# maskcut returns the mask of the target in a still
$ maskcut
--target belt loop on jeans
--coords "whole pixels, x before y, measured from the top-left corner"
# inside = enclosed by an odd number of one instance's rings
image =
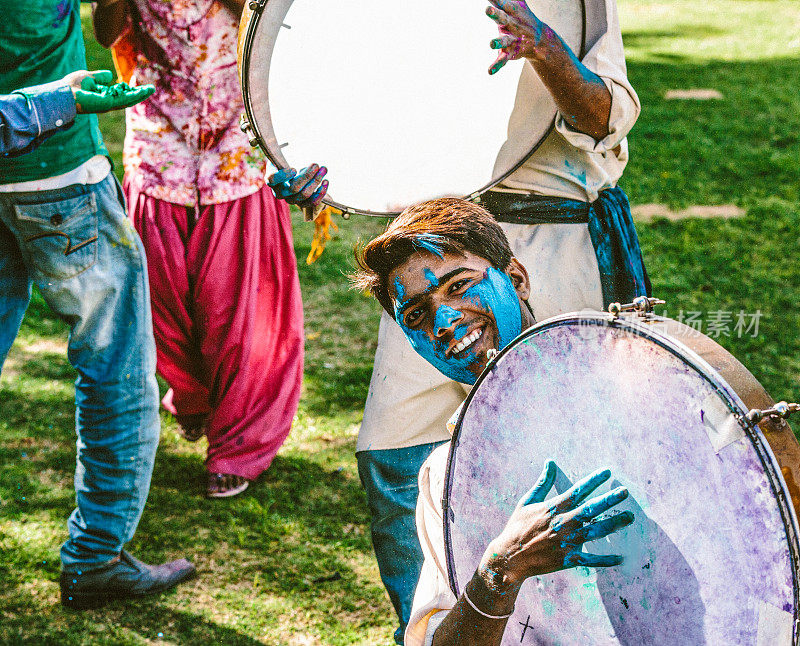
[[[591,207],[591,203],[570,199],[536,195],[528,195],[495,191],[488,191],[480,197],[480,204],[491,213],[498,222],[514,224],[555,224],[559,223],[582,224],[588,223]]]

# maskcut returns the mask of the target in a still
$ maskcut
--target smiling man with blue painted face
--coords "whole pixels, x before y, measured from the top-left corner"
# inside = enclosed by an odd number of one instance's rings
[[[532,290],[527,270],[513,255],[504,232],[488,212],[475,204],[445,197],[408,208],[384,232],[356,253],[360,270],[353,280],[357,287],[370,291],[399,325],[415,351],[446,376],[463,384],[474,384],[488,362],[491,350],[501,350],[536,321],[527,300]],[[621,556],[584,553],[582,544],[607,536],[634,521],[630,511],[597,519],[629,495],[623,486],[592,498],[593,491],[612,477],[608,469],[595,472],[556,498],[545,499],[554,482],[556,465],[549,461],[536,485],[522,497],[503,531],[489,543],[480,564],[461,596],[457,599],[447,584],[445,544],[442,535],[442,500],[449,442],[434,449],[419,471],[419,495],[416,504],[416,531],[420,542],[413,546],[403,542],[404,532],[391,533],[393,526],[372,526],[375,551],[392,549],[397,563],[410,563],[417,548],[425,557],[418,577],[410,567],[386,570],[387,559],[380,560],[382,577],[396,590],[404,585],[416,588],[403,643],[407,646],[441,646],[450,644],[495,645],[501,641],[520,588],[527,578],[575,566],[604,567],[620,564]],[[380,460],[359,461],[359,469],[366,486],[365,469],[381,469],[397,482],[410,467],[407,453],[400,449],[380,452]],[[377,512],[391,503],[398,504],[410,488],[406,482],[369,492]],[[396,357],[402,371],[403,356]],[[398,430],[406,420],[397,419]]]
[[[494,268],[488,260],[468,251],[461,255],[445,254],[437,245],[433,237],[388,276],[394,317],[416,351],[441,372],[460,383],[473,384],[487,362],[487,351],[504,347],[535,321],[525,302],[530,292],[527,271],[514,257],[504,271]]]

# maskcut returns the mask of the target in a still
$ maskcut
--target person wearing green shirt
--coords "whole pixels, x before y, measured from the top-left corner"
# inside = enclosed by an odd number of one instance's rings
[[[138,597],[162,591],[193,575],[195,567],[184,559],[149,567],[122,549],[134,534],[147,498],[160,429],[153,337],[145,256],[141,242],[126,216],[121,190],[113,174],[95,114],[76,114],[72,127],[60,129],[28,153],[20,156],[0,156],[0,369],[17,334],[35,283],[50,308],[69,326],[68,358],[78,374],[75,383],[77,450],[75,485],[77,506],[68,520],[68,538],[61,548],[61,602],[75,609],[98,607],[115,598]],[[86,67],[78,0],[31,0],[23,10],[11,0],[0,0],[4,26],[0,38],[0,94],[53,82]],[[88,91],[111,98],[126,89],[99,86]]]

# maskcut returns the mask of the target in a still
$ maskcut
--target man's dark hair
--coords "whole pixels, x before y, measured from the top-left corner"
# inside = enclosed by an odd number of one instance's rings
[[[502,271],[506,270],[512,258],[512,252],[504,232],[489,212],[474,203],[454,198],[439,198],[408,207],[387,227],[386,231],[366,244],[355,249],[358,270],[352,277],[353,286],[373,294],[386,311],[395,318],[388,288],[388,276],[396,268],[406,262],[411,255],[424,249],[433,253],[449,253],[462,254],[470,252],[490,262],[493,267]]]

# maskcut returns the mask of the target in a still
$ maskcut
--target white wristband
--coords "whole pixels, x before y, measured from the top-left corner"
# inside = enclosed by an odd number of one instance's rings
[[[498,620],[510,618],[514,612],[514,607],[509,614],[501,615],[491,615],[479,609],[472,601],[468,595],[466,588],[465,587],[463,595],[466,600],[471,607],[478,613],[486,618]]]

